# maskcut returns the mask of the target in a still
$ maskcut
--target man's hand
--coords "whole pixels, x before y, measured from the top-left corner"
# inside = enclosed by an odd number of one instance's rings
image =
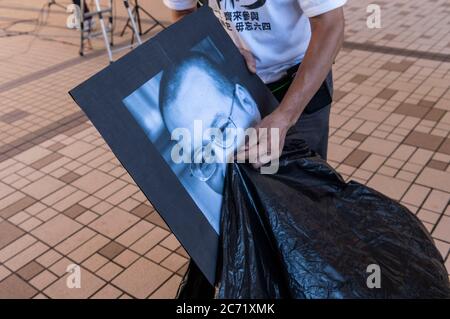
[[[243,48],[239,48],[239,50],[244,58],[246,62],[248,70],[252,73],[256,73],[256,61],[252,53],[252,52],[249,51]]]
[[[263,165],[266,164],[279,157],[284,146],[284,143],[287,132],[290,127],[289,114],[285,113],[279,108],[263,119],[255,127],[258,133],[257,139],[250,139],[239,151],[237,155],[237,160],[250,159],[256,159],[256,162],[251,163],[255,168],[259,168]]]
[[[253,145],[248,145],[239,153],[238,160],[240,160],[244,154],[246,159],[254,159],[256,154],[258,155],[258,162],[252,165],[258,168],[269,160],[274,159],[276,155],[280,155],[284,145],[284,139],[289,128],[297,122],[304,109],[314,95],[318,90],[325,79],[342,44],[344,31],[344,16],[342,7],[323,14],[310,18],[311,30],[311,39],[304,58],[294,79],[288,91],[281,102],[279,106],[274,112],[263,119],[256,127],[257,129],[264,128],[270,129],[267,133],[257,134],[258,140],[253,142]],[[272,152],[271,145],[276,144],[271,142],[270,128],[279,128],[279,152]],[[258,150],[259,145],[263,147]],[[267,149],[264,145],[268,145]]]

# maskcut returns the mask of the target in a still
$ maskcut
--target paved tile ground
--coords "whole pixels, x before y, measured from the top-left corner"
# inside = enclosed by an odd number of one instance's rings
[[[84,57],[78,57],[78,32],[64,28],[67,14],[53,5],[49,16],[41,15],[38,26],[36,20],[46,0],[15,1],[3,0],[0,4],[0,282],[0,297],[43,298],[169,298],[174,296],[188,261],[187,254],[111,152],[97,132],[67,94],[68,90],[108,64],[99,40],[92,41],[93,50]],[[367,29],[366,22],[368,0],[350,0],[346,8],[347,24],[345,44],[334,66],[335,84],[335,102],[332,109],[329,152],[330,162],[346,178],[364,183],[400,201],[418,216],[432,235],[450,270],[450,135],[450,37],[448,31],[450,23],[450,6],[446,0],[422,2],[416,0],[376,1],[381,7],[382,29]],[[71,264],[81,265],[82,289],[66,289],[67,267]],[[168,25],[168,12],[158,0],[143,4]],[[124,13],[119,5],[117,33],[125,21]],[[129,42],[130,32],[123,38],[116,37],[118,42]],[[35,33],[11,36],[11,32]]]

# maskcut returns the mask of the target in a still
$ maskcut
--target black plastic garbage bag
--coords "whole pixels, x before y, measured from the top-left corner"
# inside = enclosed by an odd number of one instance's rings
[[[450,287],[446,270],[441,256],[424,226],[408,209],[378,192],[357,182],[346,183],[336,171],[309,150],[302,140],[288,139],[281,158],[278,173],[273,175],[263,175],[249,165],[235,163],[230,165],[227,173],[221,224],[221,257],[218,263],[217,285],[213,287],[208,283],[196,266],[192,262],[179,292],[179,298],[203,298],[207,297],[226,298],[450,298]],[[379,266],[380,288],[369,288],[367,283],[372,271],[369,265]]]

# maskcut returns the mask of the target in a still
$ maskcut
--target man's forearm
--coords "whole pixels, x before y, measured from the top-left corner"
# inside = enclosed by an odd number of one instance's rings
[[[171,10],[172,21],[175,22],[176,22],[185,16],[195,11],[196,9],[196,7],[195,7],[191,9],[181,10]]]
[[[290,126],[294,125],[298,120],[304,109],[311,99],[321,86],[331,68],[332,64],[342,45],[344,30],[344,19],[342,7],[310,19],[312,32],[312,37],[305,55],[294,80],[279,107],[279,111],[281,111],[285,114]]]

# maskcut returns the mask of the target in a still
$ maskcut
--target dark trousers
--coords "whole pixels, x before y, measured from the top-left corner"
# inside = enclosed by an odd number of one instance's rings
[[[84,13],[88,13],[89,11],[89,9],[85,1],[84,2],[83,4],[84,8]],[[81,6],[81,0],[72,0],[73,4],[78,5],[80,8]]]
[[[329,124],[330,111],[333,91],[332,77],[332,73],[330,72],[325,81],[306,107],[299,120],[288,132],[288,136],[301,138],[306,142],[311,149],[320,155],[323,159],[327,159]],[[276,82],[267,85],[279,102],[282,100],[294,78],[296,70],[299,67],[297,65],[286,77]]]

